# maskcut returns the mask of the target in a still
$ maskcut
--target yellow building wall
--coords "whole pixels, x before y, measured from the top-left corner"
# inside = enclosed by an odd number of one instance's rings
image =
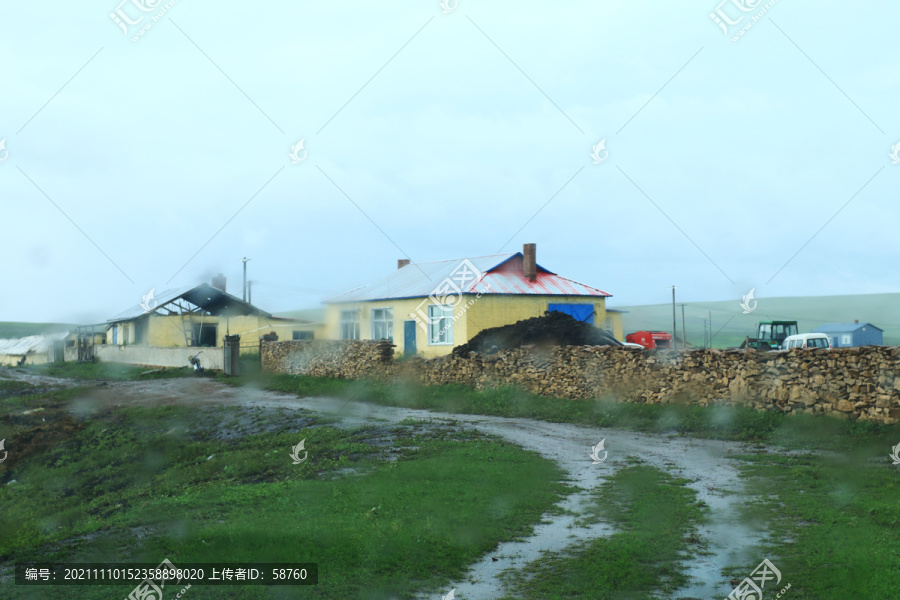
[[[594,325],[602,329],[606,327],[606,319],[610,318],[613,334],[618,340],[622,339],[621,313],[608,313],[605,308],[605,297],[572,296],[490,295],[483,296],[469,308],[466,314],[470,339],[485,329],[511,324],[524,319],[542,316],[548,309],[549,304],[585,304],[594,306]]]
[[[608,327],[613,333],[616,339],[624,342],[624,332],[623,327],[622,314],[617,312],[608,312],[607,310],[606,315],[610,322],[611,327]]]
[[[328,304],[326,311],[326,324],[323,331],[325,339],[341,340],[340,316],[342,311],[359,311],[360,339],[372,339],[372,310],[378,308],[393,308],[393,341],[396,355],[405,354],[404,337],[404,322],[416,318],[410,314],[419,316],[416,326],[416,354],[427,358],[449,354],[455,346],[465,343],[484,329],[515,323],[520,320],[543,315],[551,303],[591,304],[595,309],[594,324],[605,329],[608,317],[614,336],[622,341],[621,313],[607,313],[604,297],[567,296],[489,295],[482,296],[467,295],[454,307],[454,322],[452,326],[452,344],[430,344],[428,332],[420,323],[427,321],[427,305],[432,304],[430,299],[422,298],[335,304]]]
[[[451,329],[452,342],[448,344],[430,344],[427,329],[420,323],[425,323],[427,318],[427,306],[431,302],[423,298],[377,301],[353,303],[329,304],[326,310],[326,326],[324,332],[328,339],[341,340],[341,311],[358,311],[360,324],[360,340],[372,339],[372,310],[382,308],[393,308],[393,340],[396,356],[405,354],[404,325],[406,321],[416,322],[416,348],[418,356],[431,357],[449,354],[454,346],[464,343],[467,339],[467,325],[464,318],[465,310],[465,301],[475,296],[466,296],[463,303],[457,306],[454,311],[455,320]],[[418,321],[413,315],[419,315]]]
[[[136,343],[136,330],[140,327],[146,327],[146,335],[140,344],[161,347],[186,347],[185,328],[192,330],[194,324],[216,326],[216,347],[223,347],[225,335],[240,335],[243,351],[253,351],[252,345],[258,344],[261,336],[274,331],[281,340],[291,340],[293,331],[313,331],[315,338],[324,339],[324,324],[293,323],[259,316],[193,316],[189,317],[150,315],[133,320],[118,323],[117,345],[132,345]],[[113,331],[111,327],[106,334],[108,344],[113,344]]]

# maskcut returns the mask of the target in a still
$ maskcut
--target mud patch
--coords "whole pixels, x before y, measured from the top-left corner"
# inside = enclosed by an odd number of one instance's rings
[[[7,415],[0,418],[0,430],[13,432],[6,437],[5,449],[8,453],[6,460],[0,464],[0,482],[5,483],[10,479],[10,475],[17,465],[31,457],[42,454],[71,440],[83,429],[84,425],[58,408],[51,408],[43,411],[34,411],[27,415]]]

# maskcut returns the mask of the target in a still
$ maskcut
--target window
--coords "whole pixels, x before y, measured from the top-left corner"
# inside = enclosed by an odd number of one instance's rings
[[[310,331],[292,331],[292,338],[294,341],[303,340],[310,340],[314,339],[314,334]]]
[[[852,336],[849,334],[843,334],[841,340],[841,345],[846,346],[852,346]]]
[[[378,309],[372,309],[372,339],[378,340],[382,339],[386,339],[393,341],[393,308],[380,308]]]
[[[445,305],[430,305],[428,309],[429,333],[429,344],[434,345],[447,345],[453,343],[453,310],[451,306]]]
[[[193,346],[206,347],[217,347],[217,325],[215,324],[203,323],[205,324],[195,323],[192,328],[193,338]]]
[[[359,310],[347,310],[340,313],[340,338],[343,339],[355,340],[360,339],[360,325]]]

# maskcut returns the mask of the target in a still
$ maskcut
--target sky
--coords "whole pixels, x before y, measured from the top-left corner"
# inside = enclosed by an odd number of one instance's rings
[[[896,292],[898,192],[900,153],[900,74],[894,50],[900,3],[872,0],[862,9],[838,1],[742,0],[512,2],[508,1],[330,2],[205,3],[188,0],[116,0],[50,4],[0,1],[0,210],[3,246],[0,321],[99,322],[139,302],[147,292],[204,282],[220,271],[228,277],[228,291],[241,296],[241,259],[246,256],[254,303],[270,313],[319,306],[323,299],[382,277],[402,258],[429,261],[521,251],[523,243],[537,243],[537,263],[557,274],[611,293],[609,307],[668,302],[675,284],[679,302],[739,299],[753,287],[756,298]]]

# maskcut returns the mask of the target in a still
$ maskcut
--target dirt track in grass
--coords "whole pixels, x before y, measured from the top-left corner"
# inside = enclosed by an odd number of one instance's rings
[[[592,498],[591,492],[634,456],[650,465],[691,481],[688,485],[709,508],[710,521],[699,529],[708,544],[708,555],[693,557],[681,567],[693,578],[691,587],[679,591],[673,598],[704,598],[727,595],[734,587],[720,571],[729,564],[754,561],[753,548],[765,534],[742,525],[737,518],[743,488],[736,461],[728,455],[753,451],[740,443],[646,434],[524,419],[443,413],[368,404],[331,398],[304,398],[252,388],[228,386],[206,378],[180,378],[140,382],[78,383],[97,386],[68,407],[73,416],[81,418],[119,406],[194,406],[225,405],[271,409],[293,408],[339,419],[336,425],[351,428],[365,425],[397,423],[405,419],[428,420],[498,436],[557,463],[580,490],[565,499],[558,514],[548,514],[527,539],[502,544],[472,565],[466,579],[452,584],[461,598],[489,600],[502,597],[505,591],[499,576],[504,570],[519,570],[548,551],[559,552],[581,542],[606,536],[613,532],[607,523],[584,525],[577,522]],[[589,450],[603,438],[608,458],[594,465]],[[50,378],[42,377],[32,383],[47,386]],[[441,597],[432,591],[421,598]]]

